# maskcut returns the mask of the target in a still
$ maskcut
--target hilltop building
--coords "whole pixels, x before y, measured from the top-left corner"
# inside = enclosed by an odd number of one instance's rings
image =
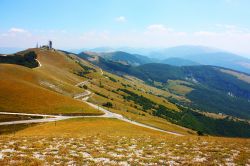
[[[40,48],[49,50],[53,50],[52,43],[52,42],[53,41],[49,40],[48,45],[46,45],[40,46]]]
[[[49,41],[48,47],[50,48],[48,49],[52,49],[52,41]]]

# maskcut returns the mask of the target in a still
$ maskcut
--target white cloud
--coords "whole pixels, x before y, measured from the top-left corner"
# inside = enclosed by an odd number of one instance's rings
[[[150,32],[155,32],[160,33],[165,32],[163,33],[169,32],[173,32],[173,29],[171,28],[165,27],[164,25],[160,24],[151,24],[153,25],[149,25],[147,28],[147,31]]]
[[[27,47],[31,47],[35,46],[36,42],[42,43],[46,43],[49,39],[53,40],[56,48],[76,48],[105,46],[118,47],[122,46],[137,47],[169,47],[179,45],[204,45],[223,49],[234,52],[241,52],[246,54],[250,54],[249,42],[250,40],[250,29],[240,27],[233,25],[218,24],[195,32],[191,32],[179,31],[162,24],[153,24],[140,29],[124,31],[116,31],[116,32],[105,30],[107,31],[86,31],[82,33],[74,33],[70,31],[58,30],[51,33],[48,31],[32,31],[32,35],[29,31],[19,28],[12,28],[6,31],[0,32],[0,45],[4,46]]]
[[[28,32],[26,30],[19,28],[18,28],[12,27],[14,28],[10,28],[9,31],[9,32],[14,33],[23,33]]]
[[[194,35],[197,36],[208,36],[206,37],[210,36],[214,36],[219,35],[215,32],[207,31],[197,31],[199,32],[194,32]]]
[[[115,19],[118,23],[119,22],[123,23],[127,21],[126,17],[122,16],[120,16]]]
[[[238,34],[241,33],[250,33],[250,29],[244,27],[240,27],[236,25],[220,24],[216,24],[215,26],[217,30],[221,33],[235,34],[238,33]]]

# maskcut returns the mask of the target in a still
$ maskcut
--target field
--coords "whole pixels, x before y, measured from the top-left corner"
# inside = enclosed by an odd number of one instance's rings
[[[78,114],[99,115],[103,113],[95,109],[82,102],[72,99],[73,95],[79,93],[83,92],[83,90],[75,86],[75,82],[79,82],[82,80],[70,70],[75,70],[79,68],[79,67],[73,60],[69,60],[64,54],[64,56],[59,53],[52,53],[47,51],[42,54],[41,53],[42,50],[38,50],[34,49],[38,55],[38,59],[41,59],[42,67],[32,69],[18,65],[4,64],[0,64],[0,111],[5,112],[19,112],[30,113],[53,114],[72,114],[76,113]],[[52,65],[54,61],[55,65]],[[65,65],[64,68],[61,66]]]
[[[0,165],[63,165],[205,165],[217,165],[221,164],[226,165],[241,165],[250,164],[250,140],[246,139],[210,137],[186,136],[181,137],[169,135],[133,125],[114,119],[83,118],[81,119],[73,119],[52,123],[42,124],[31,127],[18,132],[14,136],[13,134],[1,136],[0,143]]]
[[[71,98],[48,90],[30,83],[19,80],[11,79],[13,80],[1,79],[0,82],[1,86],[0,87],[0,111],[7,112],[16,112],[33,113],[52,114],[75,113],[87,113],[100,114],[100,112],[79,101],[74,100]]]

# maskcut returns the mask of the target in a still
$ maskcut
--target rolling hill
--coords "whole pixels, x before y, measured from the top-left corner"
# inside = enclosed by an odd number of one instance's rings
[[[98,65],[111,72],[115,72],[120,75],[127,74],[135,76],[147,82],[151,85],[167,90],[169,90],[169,80],[177,81],[182,80],[183,82],[177,86],[184,88],[191,88],[192,90],[186,94],[176,94],[185,96],[193,102],[189,103],[185,103],[194,108],[209,112],[222,113],[243,118],[249,119],[249,111],[250,105],[249,101],[250,97],[250,89],[249,82],[242,80],[238,78],[234,75],[224,72],[227,71],[233,71],[231,70],[218,67],[208,66],[189,66],[177,67],[164,64],[159,64],[155,63],[142,65],[137,67],[129,66],[102,59],[98,61]],[[245,78],[250,76],[249,75],[235,71],[238,75],[243,74]],[[161,84],[157,84],[158,81]],[[171,91],[174,93],[176,91]]]
[[[181,58],[176,58],[172,57],[174,58],[168,58],[160,62],[162,63],[174,66],[191,66],[200,65],[199,63],[189,60]]]
[[[23,112],[59,114],[100,114],[100,112],[82,102],[72,99],[75,95],[83,92],[86,88],[94,94],[88,99],[89,102],[106,107],[111,111],[122,115],[127,118],[135,121],[162,129],[188,134],[196,132],[214,135],[246,137],[250,136],[249,124],[243,120],[235,118],[249,119],[249,101],[249,89],[248,76],[238,72],[222,68],[210,66],[188,66],[180,67],[154,63],[135,66],[105,59],[97,54],[82,53],[78,55],[63,51],[56,50],[36,49],[29,49],[22,52],[24,54],[34,53],[35,61],[40,63],[42,66],[31,68],[25,66],[25,63],[19,64],[1,64],[1,85],[1,110],[9,112]],[[74,85],[85,81],[85,85],[81,88]],[[22,56],[18,52],[16,55]],[[182,126],[186,128],[178,127]]]
[[[225,51],[213,48],[206,47],[202,46],[192,46],[186,45],[188,46],[182,46],[172,47],[165,49],[160,50],[149,53],[148,57],[160,59],[162,64],[163,62],[164,64],[165,59],[172,58],[181,58],[192,61],[199,64],[204,65],[209,65],[223,67],[243,72],[250,74],[250,60],[239,55],[235,54]]]
[[[183,45],[179,46],[171,47],[163,49],[157,49],[159,50],[149,52],[148,55],[149,57],[156,58],[162,60],[172,57],[175,57],[182,58],[189,55],[197,55],[211,53],[222,52],[221,50],[213,48],[201,46]]]
[[[233,133],[238,133],[242,129],[248,126],[249,124],[243,121],[238,121],[236,117],[244,119],[249,119],[249,83],[246,81],[249,76],[232,70],[211,66],[188,66],[180,67],[154,63],[155,64],[146,64],[136,67],[129,65],[125,65],[121,63],[107,60],[96,55],[82,54],[78,56],[85,59],[107,71],[123,77],[127,75],[133,76],[145,81],[149,85],[170,94],[166,96],[157,95],[166,99],[177,106],[181,112],[173,112],[167,107],[162,107],[161,105],[155,106],[155,103],[147,98],[141,97],[135,93],[128,90],[129,85],[117,90],[129,95],[124,98],[129,101],[133,101],[142,106],[142,111],[154,110],[153,115],[166,119],[171,122],[176,124],[207,133],[218,135],[231,135]],[[235,75],[227,72],[233,71]],[[240,78],[235,76],[240,73]],[[243,135],[249,132],[245,130]],[[231,129],[234,131],[227,131]],[[116,91],[112,91],[113,94]]]
[[[130,54],[126,52],[118,51],[114,51],[116,52],[105,52],[101,53],[93,52],[83,52],[78,55],[80,56],[86,54],[93,55],[97,55],[107,60],[108,60],[125,64],[125,65],[129,65],[136,66],[148,63],[154,62],[154,60],[149,58],[148,57],[137,54]]]
[[[102,114],[102,113],[79,101],[72,99],[72,94],[83,91],[81,89],[74,86],[74,84],[81,80],[78,76],[73,73],[73,70],[78,70],[82,68],[66,56],[66,55],[56,51],[55,52],[39,49],[30,49],[13,55],[5,56],[6,59],[10,57],[11,61],[0,63],[0,85],[0,111],[5,112],[21,112],[32,113],[55,114],[81,113],[84,114]],[[25,55],[29,55],[32,54],[32,60],[37,66],[37,60],[43,65],[39,67],[30,65],[30,59],[25,59]],[[15,60],[12,60],[13,56]],[[34,68],[27,68],[32,67]]]

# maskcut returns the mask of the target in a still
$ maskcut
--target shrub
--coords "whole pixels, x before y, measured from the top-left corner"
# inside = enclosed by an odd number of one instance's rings
[[[111,102],[108,102],[103,104],[101,105],[105,107],[112,108],[113,106],[113,104]]]

